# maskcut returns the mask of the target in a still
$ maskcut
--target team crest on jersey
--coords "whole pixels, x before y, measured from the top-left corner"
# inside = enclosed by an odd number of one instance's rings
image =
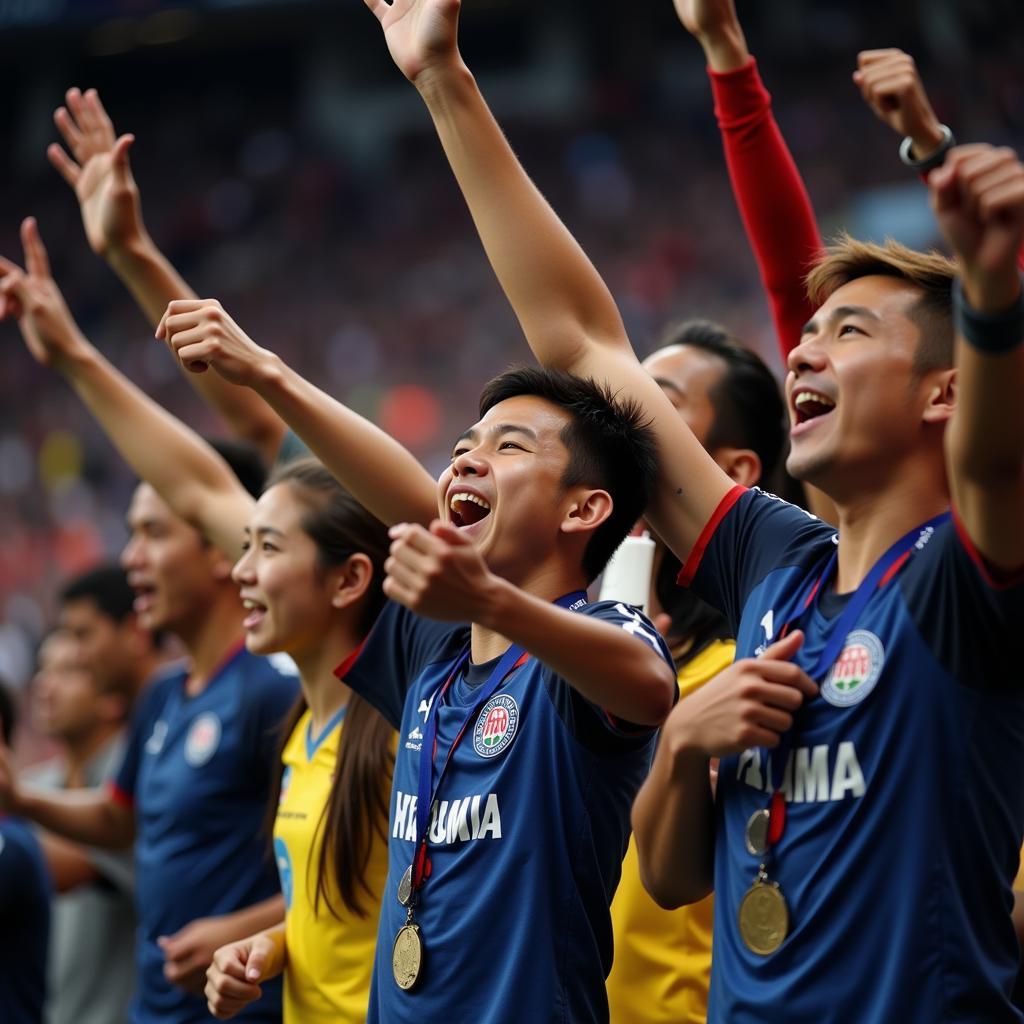
[[[821,695],[829,703],[838,707],[848,707],[859,703],[867,697],[877,684],[884,662],[884,648],[878,637],[866,630],[857,630],[849,633],[842,650],[829,672],[821,689]]]
[[[184,755],[187,763],[193,767],[201,767],[210,761],[216,751],[220,741],[222,729],[219,717],[214,712],[206,712],[195,719],[190,728],[185,742]]]
[[[500,694],[487,701],[481,712],[474,729],[473,739],[474,749],[481,757],[492,758],[504,751],[512,742],[517,730],[519,718],[519,710],[515,699],[507,694]]]
[[[279,836],[274,839],[273,845],[275,861],[278,870],[282,893],[287,909],[291,909],[294,889],[294,881],[291,858],[288,848],[284,840]]]

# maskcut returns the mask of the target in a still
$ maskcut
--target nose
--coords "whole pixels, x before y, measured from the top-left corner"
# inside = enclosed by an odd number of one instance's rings
[[[470,449],[457,455],[451,464],[454,477],[479,476],[487,475],[487,463],[479,454],[477,449]]]
[[[825,355],[817,336],[810,332],[802,334],[800,341],[789,353],[786,361],[787,369],[796,375],[805,372],[823,369],[825,362]]]
[[[254,581],[255,577],[255,573],[252,562],[252,547],[249,547],[239,558],[234,565],[231,572],[231,577],[234,582],[240,586]]]
[[[122,568],[126,570],[136,567],[141,563],[141,551],[142,547],[141,538],[133,534],[126,543],[119,557],[119,562]]]

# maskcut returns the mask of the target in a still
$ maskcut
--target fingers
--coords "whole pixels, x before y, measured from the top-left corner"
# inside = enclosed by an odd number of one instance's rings
[[[958,147],[950,152],[944,165],[936,170],[929,179],[937,212],[962,206],[983,222],[1020,216],[1024,185],[1024,167],[1013,150],[1006,147],[998,148],[979,144]]]
[[[36,277],[52,277],[47,253],[40,236],[36,219],[28,216],[22,223],[21,228],[21,238],[25,254],[26,268],[29,274]]]
[[[99,97],[97,90],[93,88],[85,92],[83,106],[87,113],[90,125],[94,131],[113,139],[114,135],[114,127]]]
[[[51,164],[72,188],[76,187],[81,174],[81,168],[66,152],[59,144],[53,143],[47,149],[47,156]]]
[[[471,540],[452,524],[443,522],[442,520],[435,520],[431,523],[430,530],[430,534],[449,545],[458,546],[464,546],[472,544]]]
[[[384,0],[364,0],[368,8],[372,11],[381,22],[391,6]]]
[[[126,134],[117,139],[112,150],[113,166],[117,180],[121,184],[127,184],[130,172],[128,153],[135,140],[134,134]]]
[[[57,109],[54,114],[54,121],[59,132],[79,163],[84,163],[88,155],[84,144],[85,140],[77,125],[66,108],[62,106]]]
[[[253,945],[245,965],[245,977],[247,981],[257,982],[261,979],[266,968],[267,951],[262,944],[264,940],[258,939]]]

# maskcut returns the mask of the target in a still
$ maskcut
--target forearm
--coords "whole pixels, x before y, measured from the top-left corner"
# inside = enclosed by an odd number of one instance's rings
[[[460,65],[423,73],[416,83],[430,113],[452,170],[462,191],[491,265],[540,363],[580,373],[594,373],[596,368],[585,359],[591,343],[601,342],[628,347],[624,326],[612,296],[590,261],[523,170],[487,106],[469,70]]]
[[[15,812],[56,834],[74,842],[111,849],[122,849],[131,845],[134,840],[134,813],[115,803],[104,790],[95,789],[55,792],[24,787],[20,789]]]
[[[86,342],[80,353],[62,367],[65,376],[128,464],[144,480],[150,483],[180,517],[197,527],[219,547],[233,557],[241,552],[242,528],[254,503],[224,461],[202,438],[156,403]]]
[[[734,196],[770,303],[778,342],[783,360],[800,339],[801,329],[815,311],[806,296],[803,280],[822,244],[810,199],[802,179],[771,110],[771,98],[762,83],[752,57],[744,65],[727,73],[709,71],[718,121]]]
[[[619,719],[639,725],[660,725],[672,707],[676,686],[673,670],[657,651],[655,634],[651,630],[646,640],[617,625],[588,616],[574,613],[526,593],[506,581],[497,579],[489,596],[481,602],[481,624],[500,633],[522,647],[564,679],[589,701]],[[638,622],[633,632],[641,633],[649,629]]]
[[[71,891],[97,878],[97,872],[79,845],[44,831],[40,836],[40,842],[53,882],[55,890],[59,893]]]
[[[714,809],[711,791],[708,759],[700,753],[680,751],[666,730],[661,739],[651,771],[640,790],[633,807],[632,819],[643,885],[660,906],[670,909],[700,900],[714,889]]]
[[[951,492],[958,513],[974,544],[996,567],[1014,571],[1024,566],[1024,542],[1020,537],[1020,518],[1024,511],[1024,404],[1020,403],[1024,387],[1024,336],[1003,352],[984,351],[960,337],[957,342],[957,401],[946,439]],[[978,314],[1001,318],[1003,311],[1011,311],[1005,327],[1017,334],[1024,328],[1024,318],[1020,313],[1020,280],[1015,277],[1004,282],[992,281],[988,286],[964,280],[964,298]]]
[[[268,936],[273,938],[276,950],[280,939],[280,954],[283,958],[284,939],[285,904],[283,896],[279,894],[228,915],[223,920],[225,927],[233,933],[231,941],[244,938],[258,932],[268,932]]]
[[[403,522],[430,523],[438,514],[436,483],[414,456],[390,435],[332,398],[288,367],[275,356],[271,356],[263,367],[254,388],[331,472],[367,510],[388,525]]]
[[[177,299],[196,299],[196,294],[147,234],[133,242],[108,254],[108,262],[135,300],[153,327],[159,323],[169,303]],[[229,383],[215,373],[188,373],[188,380],[205,401],[222,416],[237,436],[257,447],[268,464],[275,458],[285,433],[285,428],[279,417],[250,390]]]

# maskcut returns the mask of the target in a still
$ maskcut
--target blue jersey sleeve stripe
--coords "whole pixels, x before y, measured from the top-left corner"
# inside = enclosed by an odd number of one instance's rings
[[[958,540],[977,568],[981,577],[988,586],[995,590],[1005,590],[1024,583],[1024,566],[1011,570],[1003,570],[991,564],[977,548],[968,533],[954,506],[952,510],[952,517]]]
[[[724,496],[705,526],[689,554],[684,561],[676,582],[681,586],[689,587],[698,571],[704,552],[722,521],[738,500],[747,492],[747,488],[737,484]]]

